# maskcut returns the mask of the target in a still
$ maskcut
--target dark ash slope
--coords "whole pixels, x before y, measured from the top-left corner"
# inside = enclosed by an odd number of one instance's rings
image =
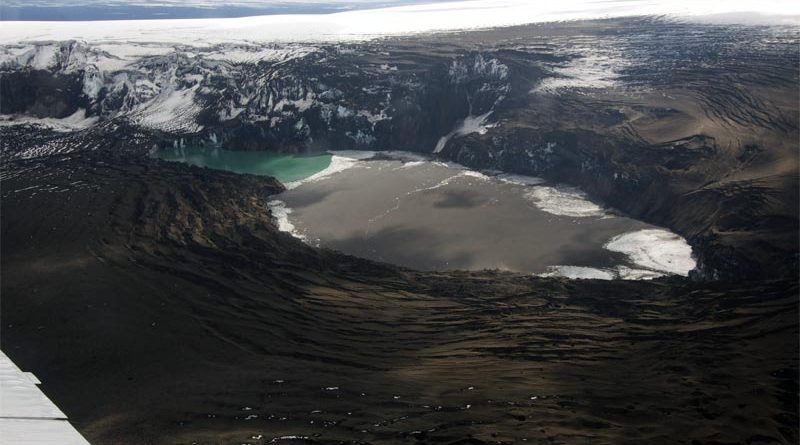
[[[798,307],[796,282],[758,282],[743,284],[693,284],[684,281],[632,282],[573,281],[491,273],[417,273],[310,248],[270,225],[264,202],[282,187],[271,179],[235,175],[107,152],[13,161],[4,164],[2,238],[3,349],[20,366],[36,373],[46,394],[55,400],[93,444],[268,443],[276,438],[307,443],[455,443],[613,443],[796,443],[798,418],[797,391]]]
[[[63,117],[84,106],[101,124],[66,134],[26,125],[0,126],[2,229],[2,348],[16,363],[40,376],[45,390],[94,444],[311,442],[316,443],[460,443],[671,444],[796,443],[798,439],[798,151],[797,30],[687,25],[647,19],[538,26],[322,48],[315,55],[281,64],[214,64],[187,57],[183,48],[144,60],[125,74],[131,78],[178,80],[168,87],[187,88],[199,77],[207,88],[198,98],[204,110],[189,121],[180,116],[163,128],[141,127],[129,112],[144,100],[127,82],[106,84],[94,100],[76,89],[93,70],[66,71],[71,56],[87,49],[78,42],[64,43],[54,72],[0,66],[1,112]],[[492,110],[490,132],[450,139],[441,155],[469,165],[537,175],[579,185],[598,198],[638,218],[667,226],[689,238],[699,257],[698,281],[612,282],[574,281],[492,273],[419,273],[311,248],[272,227],[265,202],[282,188],[275,180],[216,172],[148,159],[144,153],[155,145],[217,141],[225,147],[295,151],[341,148],[398,149],[428,152],[466,116]],[[530,91],[591,56],[587,47],[614,61],[616,87],[551,92]],[[392,118],[372,122],[358,111],[383,112]],[[316,97],[309,107],[275,103],[303,101],[311,91]]]

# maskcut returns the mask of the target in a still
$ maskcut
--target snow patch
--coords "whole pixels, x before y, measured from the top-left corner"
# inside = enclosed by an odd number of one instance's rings
[[[490,177],[480,172],[472,170],[465,170],[459,173],[460,178],[461,177],[468,177],[475,178],[486,181],[490,179]]]
[[[456,128],[446,135],[441,137],[433,151],[433,153],[439,153],[446,145],[451,138],[461,136],[472,133],[485,134],[491,126],[484,125],[487,119],[493,112],[491,110],[483,114],[476,116],[472,115],[468,116],[463,120],[457,124]]]
[[[605,210],[601,207],[588,199],[586,193],[575,187],[563,186],[558,185],[554,187],[546,186],[536,186],[526,193],[525,197],[532,201],[535,206],[541,210],[556,215],[574,217],[602,217],[606,215]]]
[[[615,279],[628,280],[650,280],[664,276],[665,274],[657,271],[641,269],[635,269],[624,266],[618,266],[611,268],[598,268],[578,266],[557,265],[549,267],[547,272],[539,274],[537,276],[546,277],[562,277],[574,279],[594,279],[611,280]]]
[[[292,209],[286,206],[285,202],[278,200],[272,200],[267,203],[273,218],[277,225],[278,230],[289,233],[298,239],[305,240],[305,236],[296,231],[295,227],[290,221],[289,216],[293,211]]]
[[[529,176],[516,174],[508,174],[505,173],[494,176],[497,179],[502,182],[519,185],[526,186],[532,186],[541,184],[545,182],[543,178]]]
[[[559,265],[555,266],[550,266],[547,272],[538,275],[542,277],[562,277],[574,279],[589,279],[612,280],[615,278],[615,274],[608,270],[597,268],[576,266]]]
[[[303,98],[297,99],[282,99],[275,104],[273,110],[276,111],[283,111],[285,105],[291,105],[297,108],[299,112],[303,112],[307,110],[314,105],[315,94],[312,92],[307,92]]]
[[[195,103],[195,94],[200,84],[190,88],[179,90],[167,89],[151,100],[140,106],[134,116],[134,120],[140,125],[150,128],[174,132],[197,132],[203,128],[196,123],[195,117],[201,112],[201,107]]]
[[[200,54],[203,59],[223,61],[231,63],[255,63],[263,61],[281,64],[297,59],[305,57],[317,51],[317,48],[310,46],[292,46],[269,48],[264,48],[260,46],[248,46],[250,45],[227,48],[222,48]]]
[[[612,238],[604,247],[609,250],[626,254],[633,263],[646,269],[678,275],[685,276],[697,265],[692,256],[692,249],[683,237],[663,229],[645,229],[639,231],[623,234]]]
[[[46,69],[54,65],[56,61],[57,48],[53,45],[44,45],[42,46],[36,46],[32,53],[30,61],[27,65],[31,66],[32,68],[41,70]]]

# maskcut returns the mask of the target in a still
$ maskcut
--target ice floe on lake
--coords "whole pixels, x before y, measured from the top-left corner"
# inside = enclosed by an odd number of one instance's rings
[[[604,249],[625,254],[634,267],[621,265],[605,269],[564,265],[552,266],[549,271],[538,276],[560,276],[570,278],[597,279],[647,280],[669,275],[688,276],[689,272],[696,267],[696,263],[692,256],[692,249],[683,237],[664,229],[645,229],[615,236],[604,245]]]
[[[685,239],[669,231],[661,229],[645,229],[638,231],[619,235],[611,239],[604,247],[609,250],[627,255],[633,263],[644,268],[656,271],[685,276],[697,265],[692,256],[692,249]]]
[[[332,155],[330,165],[326,168],[304,179],[296,181],[289,182],[285,184],[287,189],[292,189],[308,182],[314,182],[353,167],[361,160],[369,159],[375,156],[377,152],[371,151],[343,150],[341,151],[329,151]]]
[[[530,186],[543,184],[545,181],[544,179],[537,177],[515,174],[503,173],[499,173],[493,177],[502,182],[525,186]]]
[[[292,209],[286,206],[285,202],[278,200],[273,200],[268,202],[268,207],[276,224],[279,231],[286,232],[304,241],[305,237],[299,233],[289,219],[289,215],[292,213]]]
[[[589,200],[585,192],[575,187],[565,186],[560,185],[551,187],[539,185],[532,188],[526,195],[536,207],[543,211],[556,215],[563,216],[584,218],[585,217],[601,217],[606,216],[606,211],[600,206]]]

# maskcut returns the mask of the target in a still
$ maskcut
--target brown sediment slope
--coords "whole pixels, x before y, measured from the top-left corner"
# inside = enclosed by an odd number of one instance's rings
[[[273,180],[206,170],[111,152],[99,152],[4,162],[2,187],[2,349],[23,369],[36,372],[43,388],[93,444],[235,443],[305,442],[318,443],[534,443],[588,444],[593,443],[797,443],[798,306],[796,281],[698,284],[680,280],[645,282],[572,281],[487,272],[420,273],[310,248],[270,225],[266,198],[282,188]]]

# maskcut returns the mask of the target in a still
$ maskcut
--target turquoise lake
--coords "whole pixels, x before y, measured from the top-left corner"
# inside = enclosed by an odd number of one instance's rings
[[[162,160],[182,162],[201,167],[256,175],[273,176],[284,183],[301,180],[327,168],[330,164],[332,155],[327,153],[322,153],[310,155],[286,154],[268,152],[238,151],[224,150],[218,147],[192,147],[160,149],[154,155]]]

